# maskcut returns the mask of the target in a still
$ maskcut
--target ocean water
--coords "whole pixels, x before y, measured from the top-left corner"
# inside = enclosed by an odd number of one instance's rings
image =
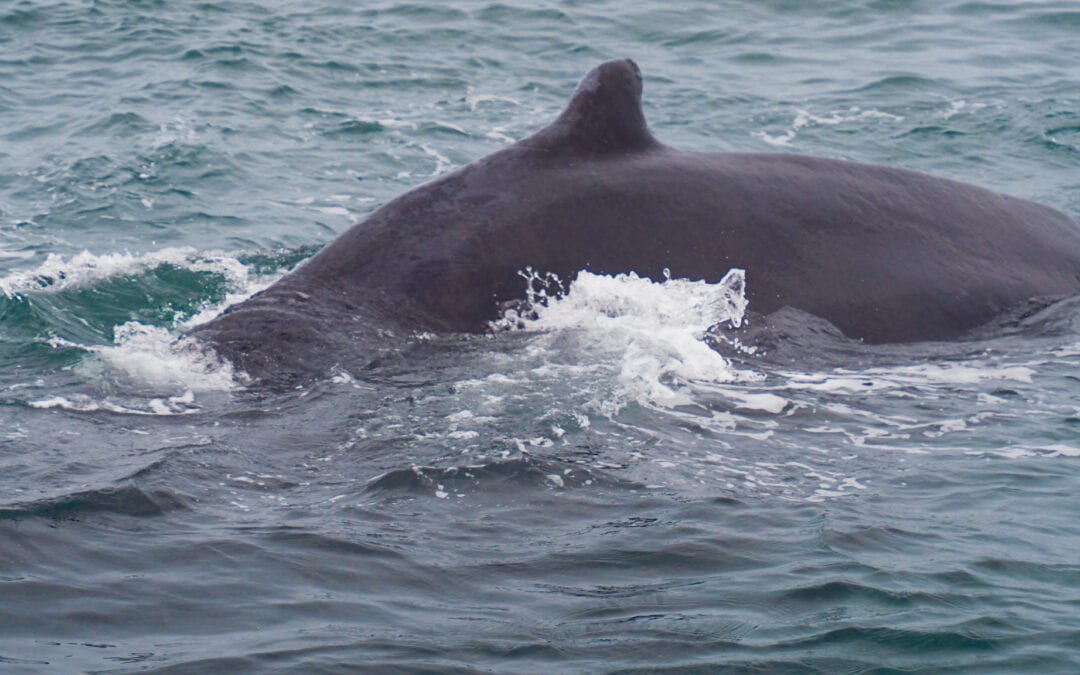
[[[687,149],[799,152],[907,167],[1030,198],[1080,217],[1080,7],[1067,1],[579,2],[205,2],[0,0],[0,672],[626,672],[1078,672],[1080,661],[1080,303],[1064,301],[993,338],[881,348],[814,342],[783,359],[725,342],[714,352],[702,337],[706,327],[742,318],[742,279],[736,270],[721,284],[583,275],[520,329],[479,336],[422,336],[399,358],[283,393],[245,389],[230,370],[179,338],[187,328],[272,282],[384,201],[520,138],[553,120],[584,73],[606,58],[633,57],[644,73],[646,115],[660,140]]]

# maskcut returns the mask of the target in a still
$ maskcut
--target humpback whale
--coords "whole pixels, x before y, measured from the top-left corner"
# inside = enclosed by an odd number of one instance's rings
[[[564,111],[548,126],[514,144],[416,188],[382,206],[273,285],[191,332],[258,382],[287,383],[341,366],[364,365],[394,337],[423,332],[484,332],[508,302],[525,297],[526,283],[520,272],[527,267],[571,281],[581,269],[604,275],[631,272],[659,281],[666,276],[716,282],[732,267],[745,269],[749,307],[760,315],[791,307],[828,321],[849,338],[875,343],[954,339],[1032,298],[1069,296],[1080,290],[1080,225],[1074,218],[1045,206],[954,181],[900,169],[793,154],[708,153],[673,149],[651,134],[642,111],[642,76],[633,60],[603,62],[584,77]]]

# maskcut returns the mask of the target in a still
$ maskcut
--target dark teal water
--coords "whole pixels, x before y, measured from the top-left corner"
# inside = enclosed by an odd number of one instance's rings
[[[339,373],[302,390],[272,394],[230,386],[228,374],[171,343],[184,327],[269,282],[387,199],[539,128],[556,115],[583,73],[604,59],[630,55],[644,71],[646,112],[658,137],[681,148],[801,152],[903,166],[972,182],[1080,214],[1080,10],[1073,2],[795,2],[330,3],[0,2],[0,670],[7,672],[338,672],[364,668],[406,671],[1077,672],[1080,662],[1080,312],[1075,301],[1053,308],[1006,336],[975,342],[855,350],[841,363],[811,358],[784,365],[745,355],[726,363],[704,355],[650,312],[683,303],[673,289],[626,281],[610,291],[634,311],[619,317],[587,301],[563,303],[547,328],[476,339],[432,338],[411,353],[363,374]]]

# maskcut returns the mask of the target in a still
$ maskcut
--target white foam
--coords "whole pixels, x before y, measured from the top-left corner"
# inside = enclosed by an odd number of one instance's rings
[[[452,169],[454,166],[453,162],[446,156],[429,146],[422,144],[418,147],[426,154],[436,160],[436,165],[430,176],[438,176]]]
[[[803,109],[798,109],[791,126],[786,131],[779,135],[772,135],[765,131],[758,131],[753,134],[768,144],[780,147],[789,146],[801,130],[813,126],[832,126],[878,119],[893,121],[901,121],[904,117],[876,110],[863,110],[856,105],[844,111],[832,111],[824,116],[815,115]]]
[[[211,271],[224,274],[231,285],[238,286],[247,282],[248,273],[247,268],[233,256],[222,253],[199,253],[192,247],[175,247],[140,254],[124,253],[95,254],[85,250],[79,253],[69,256],[52,253],[36,268],[14,272],[0,279],[0,289],[8,298],[24,293],[34,291],[54,292],[118,276],[136,273],[162,265],[169,264],[197,271]]]
[[[837,369],[828,373],[790,373],[787,388],[842,394],[861,394],[905,387],[952,385],[968,385],[997,380],[1031,383],[1035,370],[1025,366],[1009,366],[997,367],[976,361],[963,363],[943,364],[923,364],[886,368],[871,368],[859,371]]]
[[[350,217],[354,214],[346,208],[338,206],[325,206],[323,207],[314,207],[314,210],[325,215],[340,216]]]
[[[374,120],[374,123],[388,129],[402,129],[415,130],[419,127],[415,122],[399,119],[395,117],[385,117]],[[355,121],[368,124],[372,123],[372,120],[365,119],[357,117]],[[384,111],[385,114],[394,114],[389,111]]]
[[[131,404],[125,405],[107,399],[97,400],[84,394],[76,394],[68,396],[54,396],[40,400],[28,402],[30,407],[38,409],[61,409],[79,412],[107,412],[116,414],[150,416],[171,416],[192,414],[198,412],[199,408],[193,405],[194,399],[192,392],[187,391],[175,396],[148,399],[142,409]]]
[[[495,126],[485,134],[485,137],[492,140],[508,144],[514,143],[517,139],[507,133],[507,128],[500,126]]]
[[[170,122],[160,124],[158,133],[153,140],[151,145],[153,149],[157,150],[170,145],[178,143],[189,144],[194,142],[197,138],[195,131],[188,120],[179,116],[175,116]]]
[[[515,106],[521,106],[520,101],[509,97],[492,94],[476,94],[474,88],[470,86],[466,88],[466,95],[465,100],[471,111],[475,112],[480,104],[491,103],[506,103]]]
[[[783,412],[790,402],[786,399],[771,393],[758,393],[754,394],[743,392],[735,392],[730,389],[724,392],[729,397],[734,398],[737,402],[737,408],[747,410],[752,410],[777,414]]]
[[[433,122],[436,126],[456,132],[464,136],[469,136],[470,134],[467,130],[453,123],[442,120],[434,120]]]
[[[181,386],[192,391],[221,391],[236,388],[245,379],[211,350],[192,338],[185,337],[178,339],[167,329],[129,321],[115,329],[114,346],[90,347],[112,368],[143,382],[158,385]]]
[[[615,364],[615,379],[624,395],[645,404],[668,408],[694,404],[692,382],[729,382],[746,378],[748,374],[735,370],[724,358],[705,343],[704,338],[711,327],[726,322],[736,326],[741,323],[746,306],[744,270],[732,269],[717,283],[672,279],[656,282],[633,273],[608,276],[582,271],[563,294],[561,281],[549,275],[541,275],[530,269],[522,273],[529,283],[527,311],[509,311],[494,327],[498,329],[512,328],[574,336],[586,359]]]
[[[941,115],[944,119],[950,119],[964,111],[975,111],[983,109],[987,107],[987,103],[975,103],[971,104],[966,101],[962,100],[955,100],[950,102],[950,106],[948,110],[944,111]]]
[[[119,276],[134,274],[166,264],[194,271],[203,271],[223,275],[231,291],[221,303],[206,308],[171,328],[145,325],[138,322],[129,322],[114,328],[114,344],[106,346],[76,344],[56,337],[49,340],[50,344],[60,347],[75,347],[96,354],[107,367],[144,383],[182,388],[186,391],[217,391],[235,388],[245,378],[195,339],[177,337],[173,330],[183,330],[212,319],[227,307],[243,300],[269,285],[280,275],[254,276],[235,256],[223,253],[200,253],[191,247],[165,249],[136,255],[129,253],[95,254],[88,251],[69,256],[51,254],[38,267],[10,274],[0,279],[0,289],[9,297],[28,292],[55,292]],[[76,410],[88,410],[95,405],[104,410],[124,411],[112,404],[69,401],[63,406]],[[160,414],[176,414],[173,404],[161,404],[155,406]]]
[[[1038,446],[1034,449],[1050,453],[1050,457],[1080,457],[1080,447],[1066,445],[1064,444],[1051,444],[1053,445]]]

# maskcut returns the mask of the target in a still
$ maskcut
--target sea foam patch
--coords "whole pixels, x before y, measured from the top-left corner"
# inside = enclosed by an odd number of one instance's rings
[[[973,385],[989,381],[1010,381],[1031,384],[1035,370],[1025,365],[1010,365],[1004,366],[978,361],[938,364],[920,364],[890,367],[877,367],[858,370],[838,368],[826,373],[790,373],[786,388],[838,394],[855,394],[861,396],[872,391],[893,390],[912,387],[938,387],[946,385]]]
[[[645,404],[666,407],[695,404],[690,385],[695,382],[728,382],[755,378],[753,374],[737,370],[703,340],[711,327],[721,324],[741,325],[746,306],[744,270],[732,269],[717,283],[668,278],[658,282],[631,273],[608,276],[581,271],[565,290],[560,279],[528,269],[523,274],[529,285],[526,307],[508,311],[494,327],[577,336],[576,347],[584,351],[583,358],[600,359],[616,366],[615,376],[624,395]]]
[[[200,253],[190,247],[171,247],[136,255],[128,252],[96,254],[86,250],[70,256],[51,253],[35,268],[13,272],[0,278],[0,291],[10,298],[28,292],[53,292],[84,285],[118,276],[136,273],[162,265],[173,265],[197,271],[212,271],[224,275],[232,286],[244,286],[248,280],[248,268],[235,257],[224,253]]]
[[[780,134],[770,134],[764,130],[753,133],[767,144],[778,147],[790,146],[795,137],[804,129],[815,126],[834,126],[853,123],[862,123],[872,120],[882,120],[892,122],[901,122],[904,118],[894,114],[871,109],[865,111],[856,105],[846,110],[835,110],[825,115],[816,115],[806,110],[800,109],[796,111],[796,115],[789,128]]]
[[[117,277],[137,274],[165,264],[197,272],[207,272],[224,277],[229,292],[218,302],[209,304],[185,320],[178,318],[175,326],[162,327],[131,321],[114,327],[114,345],[77,344],[54,336],[49,342],[55,346],[81,349],[96,355],[111,371],[123,374],[142,383],[187,391],[218,391],[231,389],[243,384],[246,378],[196,340],[176,334],[215,317],[229,306],[245,299],[269,285],[284,272],[256,275],[235,255],[213,252],[200,252],[191,247],[169,248],[140,254],[124,253],[95,254],[87,251],[68,256],[51,254],[37,267],[11,273],[0,279],[0,290],[10,298],[29,293],[51,293],[92,284]],[[82,410],[86,406],[81,403],[70,407]],[[170,405],[167,412],[177,407]]]
[[[128,322],[115,328],[114,345],[91,348],[111,367],[145,383],[179,386],[196,391],[219,391],[232,389],[243,384],[245,377],[210,349],[192,338],[184,337],[178,338],[170,331],[161,327],[144,325],[138,322]]]

